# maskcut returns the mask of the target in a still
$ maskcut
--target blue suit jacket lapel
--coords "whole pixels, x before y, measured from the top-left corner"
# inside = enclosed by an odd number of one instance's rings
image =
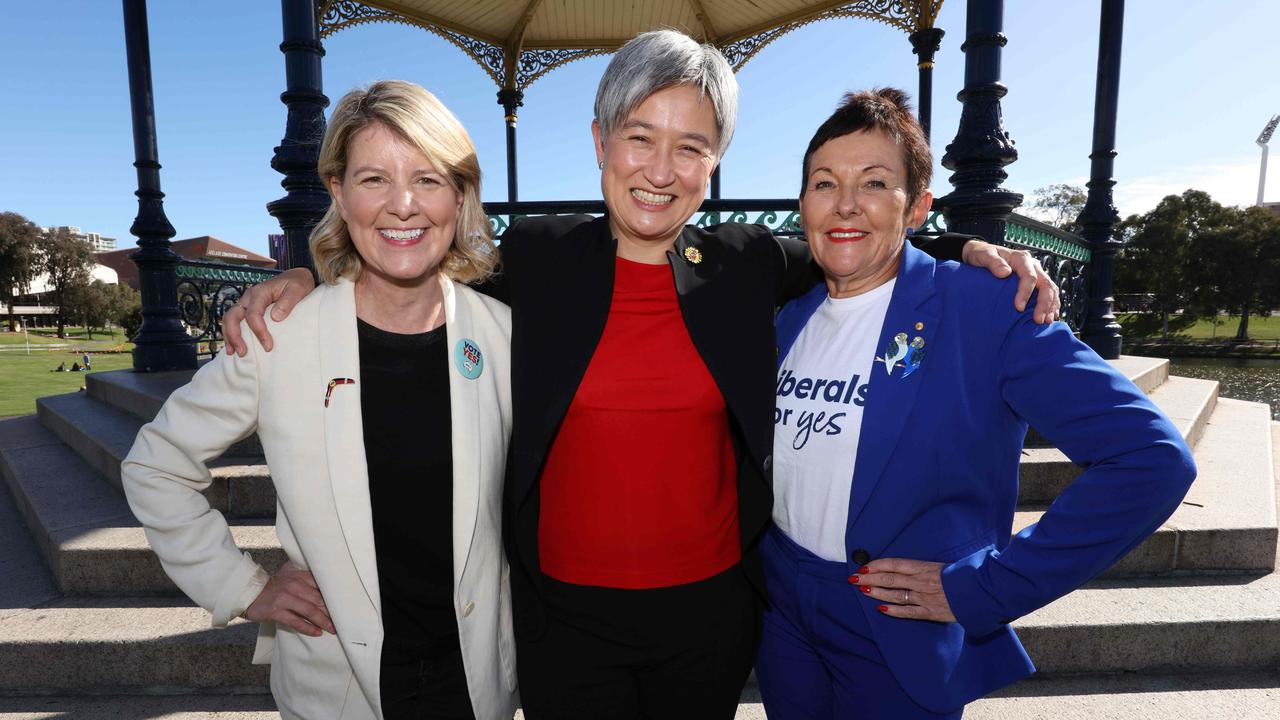
[[[927,358],[911,375],[904,377],[904,366],[893,367],[888,374],[882,361],[873,364],[860,434],[848,515],[848,526],[852,527],[881,479],[887,464],[906,428],[906,424],[916,402],[919,388],[930,369]],[[910,339],[923,338],[926,356],[932,344],[938,322],[937,307],[931,300],[934,295],[934,259],[906,243],[898,276],[876,349],[881,358],[897,333],[906,333]]]

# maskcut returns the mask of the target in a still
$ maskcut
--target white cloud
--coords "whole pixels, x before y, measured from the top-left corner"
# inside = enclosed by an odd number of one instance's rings
[[[1130,178],[1120,178],[1115,188],[1115,201],[1122,217],[1151,210],[1163,198],[1172,194],[1180,194],[1188,189],[1204,190],[1215,200],[1224,205],[1252,205],[1256,200],[1259,166],[1259,159],[1254,159],[1226,163],[1194,165],[1171,169],[1161,173]],[[1273,200],[1280,196],[1280,178],[1269,177],[1267,200]],[[1273,166],[1280,162],[1280,158],[1270,158],[1268,176],[1277,176]]]

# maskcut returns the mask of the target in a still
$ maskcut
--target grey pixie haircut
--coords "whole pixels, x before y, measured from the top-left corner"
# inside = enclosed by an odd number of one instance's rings
[[[692,85],[711,101],[714,110],[719,140],[717,159],[722,159],[734,134],[738,104],[738,85],[732,69],[722,54],[713,45],[705,45],[676,30],[665,29],[641,33],[629,41],[615,54],[604,73],[599,84],[594,107],[595,117],[600,125],[602,137],[606,137],[623,125],[634,110],[655,92],[679,85]]]

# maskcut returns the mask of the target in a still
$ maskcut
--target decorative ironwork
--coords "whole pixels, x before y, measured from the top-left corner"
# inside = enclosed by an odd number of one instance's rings
[[[370,6],[356,0],[324,0],[319,4],[321,37],[326,38],[343,29],[371,23],[390,23],[407,25],[428,31],[450,42],[476,61],[500,88],[512,87],[518,90],[525,90],[535,81],[553,69],[578,59],[613,52],[611,48],[539,49],[522,50],[514,62],[514,79],[507,77],[506,50],[500,45],[467,35],[441,26]]]
[[[1014,213],[1010,215],[1004,226],[1004,244],[1028,250],[1041,264],[1049,276],[1059,286],[1062,318],[1074,331],[1079,332],[1084,324],[1088,307],[1087,269],[1092,259],[1092,250],[1085,239],[1025,216]]]
[[[860,18],[882,23],[909,34],[932,27],[944,0],[862,0],[831,9],[809,18],[762,31],[751,36],[735,39],[718,46],[735,71],[739,70],[762,49],[780,37],[801,27],[821,21],[839,18]]]
[[[1082,327],[1088,303],[1086,278],[1092,252],[1084,239],[1028,217],[1012,213],[1005,225],[1003,244],[1029,251],[1041,264],[1060,290],[1063,318],[1076,332]],[[780,199],[722,200],[708,199],[689,222],[698,227],[706,227],[724,222],[754,223],[766,226],[778,237],[803,237],[804,233],[796,201]],[[572,214],[603,215],[606,210],[604,201],[500,202],[486,203],[486,211],[495,237],[499,239],[513,223],[526,216]],[[931,210],[918,234],[940,234],[947,231],[943,213]]]
[[[279,271],[238,265],[195,261],[184,261],[175,267],[177,282],[177,302],[182,323],[187,327],[193,343],[210,342],[210,355],[216,354],[216,343],[222,340],[221,324],[224,313],[236,303],[247,289],[276,275]]]

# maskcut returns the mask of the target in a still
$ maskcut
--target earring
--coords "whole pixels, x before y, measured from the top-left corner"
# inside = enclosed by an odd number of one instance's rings
[[[915,228],[908,226],[905,230],[905,234],[908,238],[915,234]]]
[[[598,163],[598,168],[602,170],[603,168],[603,160],[599,160]]]

